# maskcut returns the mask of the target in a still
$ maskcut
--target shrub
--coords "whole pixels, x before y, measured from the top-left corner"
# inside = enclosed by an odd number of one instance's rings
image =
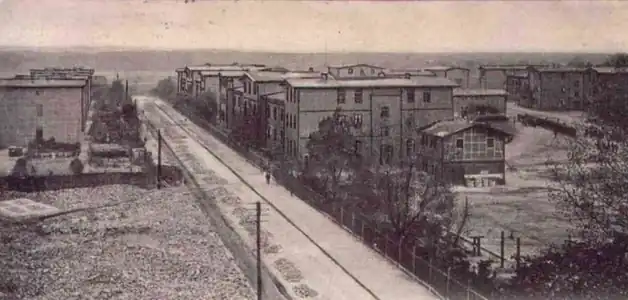
[[[76,158],[72,160],[70,164],[70,169],[72,172],[72,173],[77,175],[82,173],[84,169],[84,165],[80,159]]]

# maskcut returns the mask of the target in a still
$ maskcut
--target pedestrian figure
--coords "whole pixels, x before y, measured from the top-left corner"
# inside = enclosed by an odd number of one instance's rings
[[[271,178],[270,172],[266,172],[265,176],[267,184],[270,184],[270,176]]]

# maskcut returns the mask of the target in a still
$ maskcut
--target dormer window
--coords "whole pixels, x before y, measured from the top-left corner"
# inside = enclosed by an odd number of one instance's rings
[[[348,68],[348,74],[353,74],[353,70],[354,72],[353,68]]]

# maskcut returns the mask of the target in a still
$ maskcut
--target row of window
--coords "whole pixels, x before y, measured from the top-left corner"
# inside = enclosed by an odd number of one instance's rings
[[[287,97],[286,101],[290,103],[298,103],[300,99],[300,92],[297,90],[290,87],[287,91]]]
[[[259,92],[259,86],[257,83],[253,83],[250,81],[245,81],[244,84],[244,92],[248,94],[250,94],[257,95]]]
[[[354,103],[359,104],[363,103],[363,98],[364,94],[362,89],[354,89]],[[416,99],[415,89],[405,89],[406,93],[406,101],[409,103],[414,103]],[[337,92],[337,103],[342,104],[346,103],[346,90],[340,88]],[[431,91],[423,91],[423,103],[431,103]]]

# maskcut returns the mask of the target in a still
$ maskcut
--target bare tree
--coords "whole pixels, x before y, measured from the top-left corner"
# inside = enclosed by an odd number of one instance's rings
[[[359,159],[353,149],[356,139],[354,133],[355,126],[351,120],[342,114],[338,109],[333,115],[320,121],[318,130],[310,135],[307,147],[307,157],[304,163],[304,173],[308,178],[317,180],[329,201],[337,197],[343,182],[351,182],[354,168]]]
[[[398,164],[388,165],[371,164],[360,171],[353,188],[354,193],[366,201],[364,209],[371,212],[378,219],[389,226],[396,238],[403,242],[410,236],[421,238],[428,244],[437,244],[448,232],[455,222],[456,197],[448,183],[432,175],[417,169],[416,159],[413,158]]]

